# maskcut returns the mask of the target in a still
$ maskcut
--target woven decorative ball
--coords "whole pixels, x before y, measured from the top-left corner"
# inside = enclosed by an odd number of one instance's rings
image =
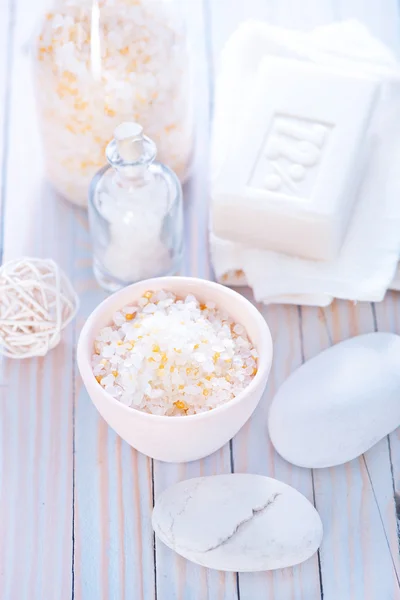
[[[0,267],[0,353],[11,358],[25,358],[45,355],[58,344],[61,338],[61,332],[71,321],[75,317],[79,304],[77,295],[67,277],[52,259],[23,258],[8,262]]]

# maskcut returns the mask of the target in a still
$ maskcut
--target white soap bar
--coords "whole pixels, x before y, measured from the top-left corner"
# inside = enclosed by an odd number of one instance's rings
[[[238,124],[251,96],[251,91],[262,59],[266,56],[274,56],[314,62],[320,64],[327,64],[347,71],[350,65],[359,72],[376,72],[381,79],[384,70],[397,69],[397,60],[390,50],[371,35],[364,25],[354,20],[344,21],[323,26],[309,32],[286,29],[270,25],[262,21],[250,19],[241,23],[227,41],[222,51],[216,82],[214,117],[213,122],[211,156],[213,180],[218,173],[230,149],[236,145],[238,132],[232,124]]]
[[[261,64],[247,114],[243,116],[243,127],[239,143],[229,154],[214,183],[212,192],[212,228],[217,236],[256,248],[273,250],[297,256],[319,260],[330,260],[338,255],[348,226],[365,162],[368,145],[368,130],[378,95],[380,83],[378,78],[349,71],[344,72],[334,67],[287,59],[266,57]]]
[[[317,551],[322,539],[322,525],[319,515],[309,501],[295,489],[275,479],[251,474],[232,474],[209,477],[203,477],[180,482],[167,489],[156,500],[152,522],[155,533],[166,545],[185,558],[208,568],[227,571],[261,571],[288,567],[305,561]]]
[[[271,405],[268,424],[271,441],[280,455],[295,465],[311,468],[331,467],[351,460],[361,455],[400,425],[400,336],[388,333],[373,333],[350,339],[330,348],[304,364],[291,375],[278,391]]]

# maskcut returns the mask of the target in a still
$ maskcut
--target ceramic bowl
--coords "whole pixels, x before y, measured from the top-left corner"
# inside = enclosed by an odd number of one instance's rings
[[[89,395],[100,414],[105,420],[128,444],[149,457],[167,462],[187,462],[202,458],[216,451],[228,442],[248,420],[261,398],[267,382],[272,362],[272,342],[269,327],[257,309],[241,295],[221,285],[201,279],[182,277],[167,277],[147,280],[129,286],[110,296],[97,307],[87,320],[80,335],[77,352],[77,361],[82,378]],[[219,307],[225,309],[235,321],[243,325],[259,354],[257,373],[249,386],[231,401],[206,413],[188,416],[177,417],[152,415],[126,406],[111,397],[97,382],[92,372],[91,361],[94,340],[100,330],[111,322],[114,313],[125,305],[132,304],[148,290],[156,291],[162,289],[168,290],[183,297],[191,292],[200,302],[213,301]]]

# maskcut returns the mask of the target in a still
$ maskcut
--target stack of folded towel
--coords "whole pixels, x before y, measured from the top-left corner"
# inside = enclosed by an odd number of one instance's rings
[[[308,33],[290,31],[251,21],[241,25],[224,48],[217,88],[212,150],[211,250],[214,269],[218,280],[229,285],[250,285],[258,301],[326,306],[335,298],[370,301],[382,300],[395,275],[400,249],[400,68],[390,51],[357,22],[351,21],[322,27]]]

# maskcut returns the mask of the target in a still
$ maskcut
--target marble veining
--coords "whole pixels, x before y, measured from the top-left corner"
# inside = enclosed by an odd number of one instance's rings
[[[293,488],[279,481],[257,475],[236,474],[200,478],[184,481],[169,488],[157,498],[153,516],[153,527],[158,537],[169,547],[187,559],[210,568],[231,571],[258,571],[285,567],[303,562],[317,550],[322,536],[322,525],[317,513],[308,500]]]

